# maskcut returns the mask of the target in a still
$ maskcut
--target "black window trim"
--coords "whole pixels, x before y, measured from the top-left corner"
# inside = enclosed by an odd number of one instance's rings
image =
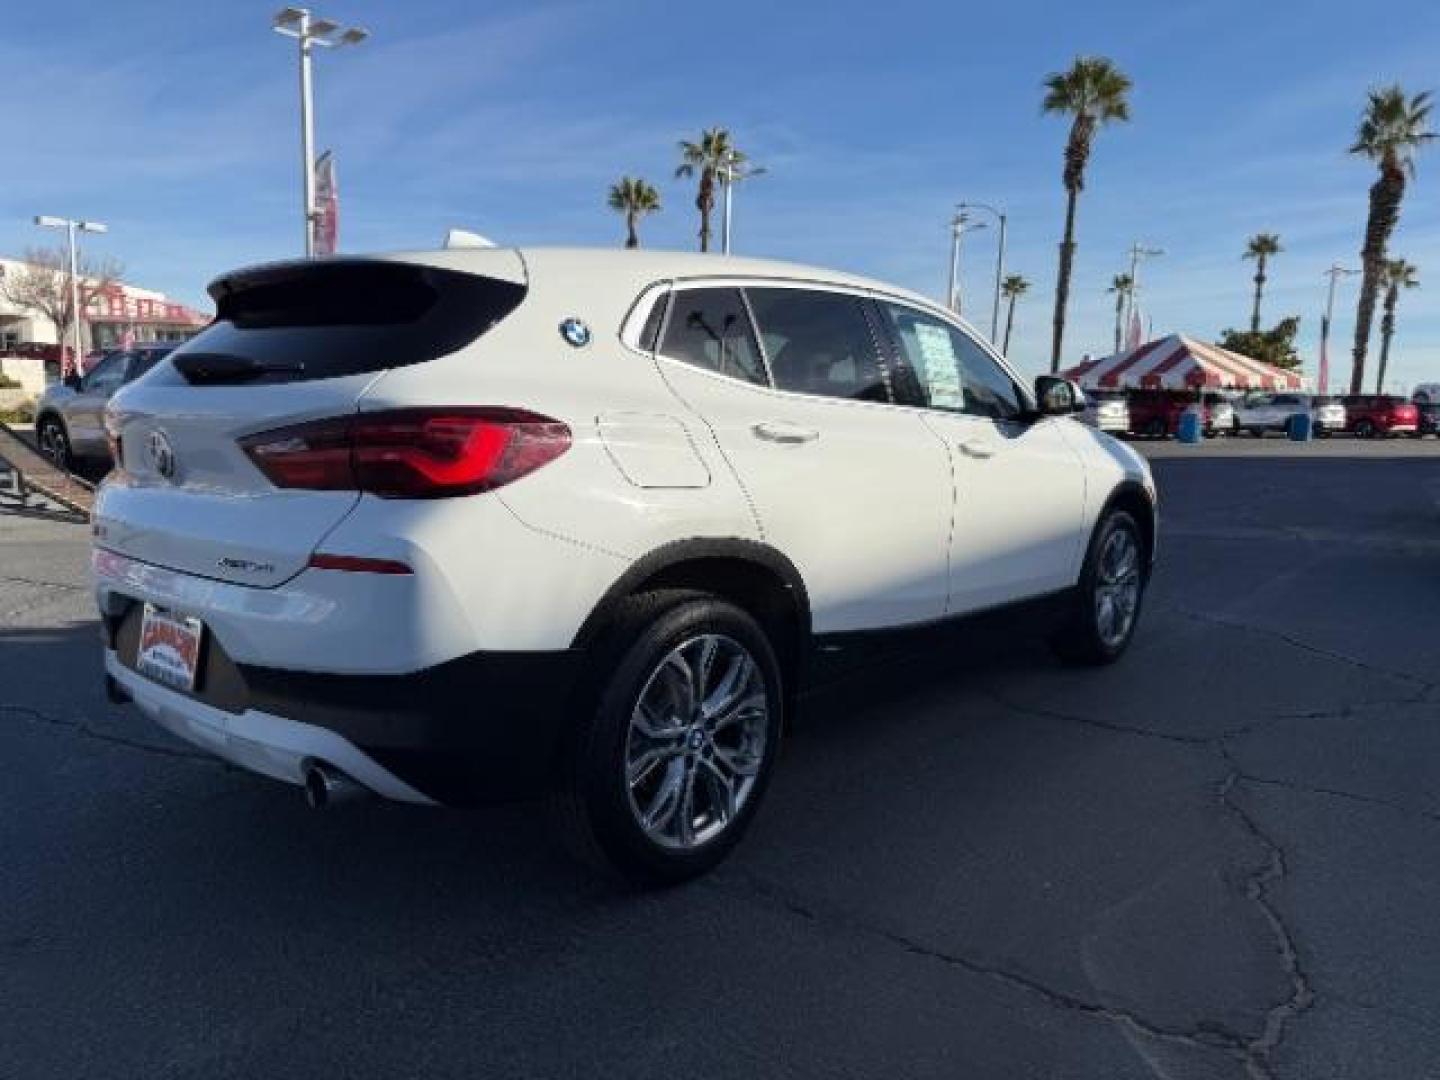
[[[653,357],[741,385],[776,391],[764,347],[743,285],[732,279],[722,279],[709,281],[670,281],[654,302],[665,304],[665,312],[656,337],[655,348],[648,351]],[[754,342],[766,381],[762,383],[740,378],[669,355],[661,349],[676,307],[674,295],[681,292],[731,290],[740,295],[750,334]]]
[[[892,351],[900,364],[900,344],[891,331],[884,313],[878,308],[882,304],[891,304],[928,316],[962,334],[995,363],[1015,388],[1021,411],[1016,417],[1000,419],[981,416],[974,413],[936,408],[922,402],[905,403],[909,407],[948,416],[1022,427],[1026,425],[1027,414],[1033,414],[1035,406],[1033,398],[1026,386],[1004,358],[978,335],[952,316],[948,317],[943,310],[920,304],[911,299],[880,292],[872,292],[871,297],[876,306],[875,317]]]

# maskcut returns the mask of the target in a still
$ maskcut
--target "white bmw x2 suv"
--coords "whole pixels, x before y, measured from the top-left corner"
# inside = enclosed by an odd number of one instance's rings
[[[105,419],[118,465],[95,502],[93,566],[105,632],[107,688],[178,736],[248,769],[304,788],[312,804],[363,792],[421,804],[462,804],[546,794],[576,845],[641,883],[675,882],[709,869],[733,847],[755,814],[773,770],[784,725],[802,695],[890,637],[1015,604],[1055,618],[1052,641],[1062,657],[1093,663],[1115,660],[1133,636],[1155,549],[1156,493],[1145,462],[1125,446],[1074,421],[1085,401],[1072,383],[1041,376],[1034,395],[972,330],[933,302],[874,281],[798,266],[709,255],[621,251],[484,249],[279,263],[229,273],[212,284],[216,321],[112,400]]]

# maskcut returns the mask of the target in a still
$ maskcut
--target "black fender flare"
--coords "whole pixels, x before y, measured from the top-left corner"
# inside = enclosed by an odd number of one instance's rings
[[[1095,519],[1091,532],[1091,538],[1109,513],[1120,503],[1138,503],[1146,507],[1146,519],[1140,522],[1147,548],[1148,557],[1146,568],[1147,580],[1153,567],[1156,557],[1159,522],[1156,502],[1147,488],[1137,480],[1127,477],[1119,482],[1110,492]]]
[[[762,542],[739,538],[693,538],[669,542],[649,552],[631,564],[609,588],[597,603],[574,637],[570,648],[584,650],[589,646],[626,599],[635,594],[643,583],[671,568],[686,563],[709,560],[750,563],[776,576],[790,594],[797,616],[800,640],[796,644],[802,652],[811,635],[811,614],[808,593],[803,578],[792,562],[776,548]]]

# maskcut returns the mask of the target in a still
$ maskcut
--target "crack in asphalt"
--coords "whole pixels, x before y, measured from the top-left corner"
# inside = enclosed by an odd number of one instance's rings
[[[1403,815],[1440,823],[1440,813],[1378,797],[1348,790],[1308,785],[1272,777],[1268,777],[1242,772],[1235,775],[1240,782],[1256,785],[1274,787],[1299,793],[1351,801],[1387,809]]]
[[[1123,1026],[1140,1036],[1188,1048],[1228,1052],[1244,1063],[1247,1038],[1218,1022],[1202,1022],[1192,1029],[1174,1029],[1161,1026],[1130,1010],[1088,1000],[1049,986],[1034,977],[958,953],[926,944],[898,932],[832,910],[823,913],[774,882],[751,873],[734,874],[723,873],[706,883],[708,887],[723,888],[726,881],[737,880],[744,891],[798,918],[894,946],[911,955],[956,967],[969,973],[1001,983],[1035,997],[1051,1007]]]
[[[20,584],[79,593],[89,593],[87,586],[42,580],[10,575],[0,575],[0,582]]]
[[[73,732],[81,737],[113,746],[117,746],[163,757],[182,759],[209,764],[224,765],[221,761],[212,755],[161,746],[97,730],[83,721],[64,719],[52,716],[39,709],[29,706],[0,702],[0,715],[7,713],[16,714],[44,725]]]
[[[1285,999],[1271,1007],[1259,1036],[1246,1040],[1243,1048],[1247,1072],[1257,1080],[1270,1080],[1274,1075],[1269,1061],[1283,1040],[1287,1025],[1314,1006],[1316,998],[1315,991],[1300,961],[1296,937],[1270,898],[1270,887],[1287,876],[1288,869],[1283,848],[1261,828],[1257,820],[1232,798],[1235,787],[1244,781],[1243,771],[1222,737],[1216,741],[1216,748],[1231,770],[1218,787],[1219,801],[1266,851],[1268,856],[1264,863],[1248,877],[1245,887],[1246,896],[1261,912],[1271,930],[1291,991]]]
[[[1271,628],[1259,626],[1238,620],[1178,607],[1167,607],[1160,610],[1195,621],[1224,628],[1249,632],[1272,638],[1299,650],[1329,661],[1341,663],[1381,676],[1415,684],[1423,688],[1422,693],[1428,693],[1440,688],[1440,684],[1410,673],[1385,668],[1346,654],[1324,648]]]
[[[984,696],[1001,707],[1010,711],[1034,717],[1084,725],[1115,733],[1160,740],[1200,749],[1212,747],[1218,738],[1227,738],[1248,733],[1254,725],[1229,730],[1217,736],[1206,736],[1179,734],[1109,721],[1087,716],[1018,703],[991,688],[985,688],[982,692]]]

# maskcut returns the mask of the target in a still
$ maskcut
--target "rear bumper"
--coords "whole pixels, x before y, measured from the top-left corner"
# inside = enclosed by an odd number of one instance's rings
[[[305,770],[314,762],[328,763],[381,796],[416,803],[471,804],[519,800],[540,793],[550,779],[565,724],[571,714],[583,653],[569,650],[540,653],[476,653],[412,673],[364,675],[308,672],[234,664],[213,640],[206,644],[196,691],[187,693],[158,685],[133,669],[138,627],[138,606],[124,617],[107,619],[106,669],[148,717],[181,738],[251,771],[293,784],[303,783]]]

